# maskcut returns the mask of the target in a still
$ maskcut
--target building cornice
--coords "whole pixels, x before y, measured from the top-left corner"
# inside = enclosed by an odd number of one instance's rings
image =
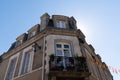
[[[45,29],[39,33],[35,36],[31,38],[25,42],[21,45],[17,47],[12,50],[7,52],[2,55],[2,58],[5,59],[13,55],[18,52],[31,45],[35,43],[34,42],[38,41],[40,39],[45,35],[47,35],[45,36],[53,34],[56,35],[61,35],[72,36],[76,36],[77,38],[78,34],[76,30],[70,30],[72,31],[65,29],[61,29],[51,28],[47,28]]]

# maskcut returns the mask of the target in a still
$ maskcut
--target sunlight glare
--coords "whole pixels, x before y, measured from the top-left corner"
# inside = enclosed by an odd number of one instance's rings
[[[83,33],[83,35],[84,33],[86,37],[87,35],[87,38],[92,38],[93,33],[92,32],[92,31],[88,25],[87,27],[87,25],[82,23],[78,23],[77,25],[79,30],[80,29]]]

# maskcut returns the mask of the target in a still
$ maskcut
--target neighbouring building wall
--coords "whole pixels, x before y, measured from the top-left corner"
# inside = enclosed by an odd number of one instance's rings
[[[98,56],[95,52],[94,48],[90,45],[89,45],[86,43],[82,45],[85,47],[83,48],[84,52],[84,56],[86,57],[89,70],[91,73],[90,77],[89,75],[89,80],[113,80],[113,78],[111,75],[108,74],[110,73],[108,68],[109,67],[105,66],[106,68],[103,67],[104,65],[100,57],[98,57]],[[99,65],[97,64],[96,63],[96,62],[100,64]],[[107,76],[109,75],[109,77]]]
[[[27,74],[26,74],[15,79],[13,80],[43,80],[41,79],[42,77],[42,69],[40,69],[38,70],[32,71],[31,73]]]
[[[43,39],[43,38],[35,42],[36,43],[35,47],[36,49],[34,51],[34,57],[32,70],[34,70],[42,67],[43,55],[43,41],[44,43]]]

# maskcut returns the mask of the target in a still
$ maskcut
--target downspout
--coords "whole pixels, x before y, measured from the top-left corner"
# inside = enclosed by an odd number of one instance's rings
[[[42,64],[43,62],[42,71],[42,80],[46,79],[45,78],[45,34],[43,34],[43,59]]]

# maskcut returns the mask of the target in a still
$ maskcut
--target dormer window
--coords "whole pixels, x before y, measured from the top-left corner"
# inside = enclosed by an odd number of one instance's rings
[[[17,46],[20,46],[22,44],[22,40],[18,40],[17,42]]]
[[[35,35],[36,33],[34,30],[31,34],[31,37]]]
[[[66,28],[66,22],[64,21],[57,21],[56,25],[57,23],[57,28]]]
[[[34,31],[29,33],[29,38],[33,37],[34,35],[35,37],[36,32]]]

